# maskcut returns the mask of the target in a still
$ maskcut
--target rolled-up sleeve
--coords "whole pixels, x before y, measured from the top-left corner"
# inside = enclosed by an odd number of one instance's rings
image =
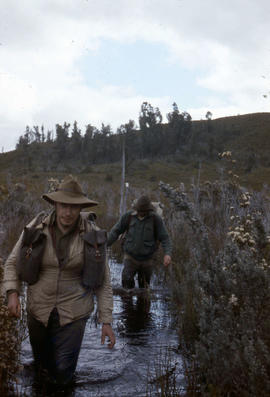
[[[112,322],[113,300],[113,295],[111,283],[110,273],[110,269],[108,263],[106,263],[104,281],[102,286],[96,291],[98,310],[98,319],[99,323],[110,323]]]
[[[18,291],[19,294],[21,290],[21,283],[19,279],[18,278],[16,270],[16,264],[19,257],[20,250],[22,239],[23,234],[22,233],[19,239],[12,250],[6,261],[4,265],[4,269],[3,288],[2,288],[4,293],[5,293],[9,290],[14,290]]]
[[[108,234],[107,246],[111,246],[118,238],[119,236],[125,232],[128,226],[128,220],[130,216],[131,212],[131,210],[123,215],[122,216],[118,222],[113,226],[111,230]]]

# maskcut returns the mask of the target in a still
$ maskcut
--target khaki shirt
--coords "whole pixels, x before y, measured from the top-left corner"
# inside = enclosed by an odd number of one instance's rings
[[[81,275],[83,267],[83,261],[84,243],[81,236],[92,228],[97,227],[80,217],[78,228],[78,233],[74,233],[71,238],[66,258],[64,265],[60,267],[49,230],[52,214],[47,217],[36,227],[42,229],[47,238],[46,245],[42,261],[39,279],[37,283],[27,287],[27,311],[46,326],[48,322],[49,316],[55,306],[58,311],[61,326],[81,318],[89,316],[92,312],[94,308],[94,304],[93,293],[82,286],[81,279]],[[101,323],[111,323],[112,319],[113,299],[109,267],[107,261],[103,286],[99,288],[96,292],[98,311],[98,321]],[[16,263],[20,250],[22,234],[5,262],[3,287],[5,292],[14,289],[21,292],[21,285],[16,273]],[[28,226],[34,225],[37,218],[35,218]]]

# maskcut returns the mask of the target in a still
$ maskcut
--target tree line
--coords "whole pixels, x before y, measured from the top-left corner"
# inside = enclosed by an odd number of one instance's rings
[[[189,141],[191,135],[192,119],[188,112],[180,112],[176,103],[172,104],[172,111],[166,115],[167,123],[162,123],[163,117],[158,107],[154,108],[149,102],[143,102],[140,109],[139,118],[139,127],[137,127],[135,121],[130,119],[128,123],[120,125],[116,132],[112,131],[110,124],[106,125],[102,123],[101,128],[97,128],[91,124],[86,124],[84,134],[78,126],[77,120],[72,123],[56,124],[55,132],[50,130],[45,132],[44,126],[26,127],[24,134],[19,137],[16,149],[22,162],[30,167],[37,163],[41,164],[44,171],[51,170],[58,164],[69,164],[82,163],[86,166],[101,163],[110,163],[120,161],[123,142],[125,143],[126,155],[129,160],[135,159],[154,158],[179,152]]]

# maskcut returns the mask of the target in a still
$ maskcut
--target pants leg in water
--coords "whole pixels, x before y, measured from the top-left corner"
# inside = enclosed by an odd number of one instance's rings
[[[50,316],[47,328],[43,326],[46,330],[46,345],[49,350],[47,356],[49,360],[46,366],[53,378],[60,384],[67,384],[71,381],[76,368],[77,363],[83,337],[87,318],[80,319],[70,323],[61,327],[59,323],[59,316],[57,310],[54,308]],[[37,327],[35,330],[29,328],[30,339],[35,360],[40,353],[42,355],[44,349],[39,345],[40,341],[40,337],[33,331],[37,331]]]
[[[122,286],[125,288],[131,289],[134,288],[135,284],[134,278],[137,271],[137,267],[130,257],[124,257],[124,267],[122,273]]]
[[[138,280],[139,288],[147,288],[150,284],[151,277],[153,272],[153,259],[148,259],[150,260],[142,261],[141,263],[138,270]]]
[[[50,348],[49,340],[48,329],[39,321],[35,319],[32,315],[28,313],[27,317],[27,321],[29,333],[30,344],[31,344],[35,367],[39,374],[42,368],[49,370],[51,359],[50,355],[51,351],[51,346]]]

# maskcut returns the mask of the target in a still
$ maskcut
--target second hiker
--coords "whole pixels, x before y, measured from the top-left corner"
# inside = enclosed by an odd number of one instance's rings
[[[126,212],[113,227],[109,233],[107,242],[108,246],[112,245],[118,238],[119,236],[124,234],[123,244],[124,258],[124,268],[122,274],[122,286],[129,289],[134,288],[135,284],[134,277],[138,273],[138,283],[140,288],[144,288],[149,285],[153,269],[154,261],[153,257],[158,248],[160,241],[164,252],[163,265],[168,266],[171,261],[171,254],[172,246],[171,241],[163,221],[161,217],[155,212],[150,200],[148,196],[144,195],[137,200],[133,210]]]

